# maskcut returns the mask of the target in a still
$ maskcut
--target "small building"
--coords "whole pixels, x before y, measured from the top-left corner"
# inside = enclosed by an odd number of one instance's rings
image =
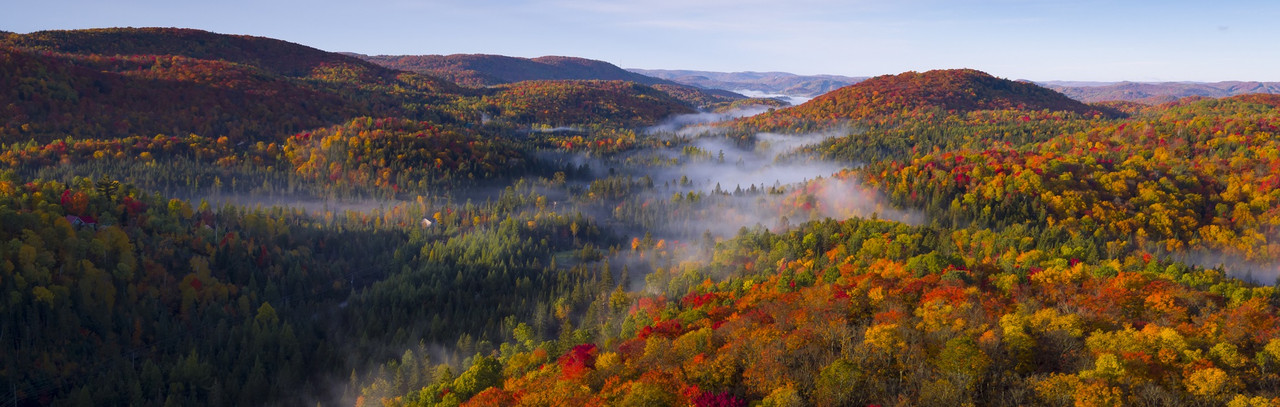
[[[84,217],[72,215],[67,215],[66,218],[71,225],[77,227],[85,227],[96,228],[97,224],[95,219],[91,217],[85,216]]]
[[[421,222],[421,226],[424,228],[432,226],[433,224],[432,220],[428,217],[424,217]]]

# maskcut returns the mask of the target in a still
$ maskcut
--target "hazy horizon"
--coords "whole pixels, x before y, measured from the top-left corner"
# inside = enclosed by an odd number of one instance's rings
[[[1000,77],[1042,80],[1167,82],[1280,81],[1280,53],[1270,46],[1271,39],[1280,38],[1280,28],[1268,18],[1280,13],[1280,4],[1260,1],[1201,2],[1146,2],[979,0],[959,2],[918,0],[904,2],[804,0],[783,5],[768,1],[659,0],[619,3],[600,0],[529,0],[511,1],[407,0],[368,2],[245,2],[191,3],[142,0],[111,4],[81,0],[56,0],[41,2],[15,2],[0,19],[0,29],[18,32],[58,29],[140,26],[175,26],[282,39],[326,50],[389,55],[484,53],[524,57],[567,55],[601,60],[628,68],[721,71],[780,71],[806,75],[821,74],[864,76],[950,68],[974,68]]]

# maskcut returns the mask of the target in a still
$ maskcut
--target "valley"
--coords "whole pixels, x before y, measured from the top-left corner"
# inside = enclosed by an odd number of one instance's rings
[[[496,406],[519,405],[735,406],[858,405],[1270,405],[1280,398],[1280,96],[1262,93],[1150,100],[1082,100],[1068,90],[1001,78],[973,69],[944,69],[869,77],[774,75],[764,79],[698,71],[628,71],[606,62],[566,57],[521,58],[479,54],[375,56],[329,52],[282,40],[167,27],[0,33],[0,350],[0,405],[213,405]]]

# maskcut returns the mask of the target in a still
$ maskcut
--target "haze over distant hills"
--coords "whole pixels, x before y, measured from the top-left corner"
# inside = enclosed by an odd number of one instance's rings
[[[736,91],[747,90],[776,94],[807,97],[811,98],[865,80],[867,77],[852,77],[836,75],[799,75],[783,72],[736,72],[732,73],[686,70],[640,69],[627,69],[632,72],[698,87]]]
[[[1151,104],[1156,104],[1174,101],[1184,97],[1195,96],[1218,98],[1254,93],[1262,93],[1275,94],[1280,93],[1280,82],[1229,81],[1209,83],[1197,82],[1162,82],[1158,83],[1136,82],[1090,82],[1068,81],[1045,81],[1037,83],[1073,98],[1088,103],[1107,101],[1130,101]]]

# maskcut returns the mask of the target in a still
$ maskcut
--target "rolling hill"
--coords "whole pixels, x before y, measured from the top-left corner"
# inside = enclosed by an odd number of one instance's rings
[[[606,63],[577,58],[547,57],[533,60],[505,57],[467,58],[492,72],[507,72],[498,82],[536,78],[562,80],[586,76],[612,79],[558,83],[554,81],[486,89],[465,88],[431,75],[383,67],[357,58],[269,38],[219,34],[197,30],[161,28],[120,28],[0,34],[0,107],[0,140],[11,142],[30,140],[46,141],[69,136],[78,139],[106,139],[140,136],[195,134],[214,138],[226,136],[233,141],[277,140],[303,130],[342,123],[363,116],[400,117],[444,123],[479,122],[484,112],[519,125],[535,123],[652,125],[669,114],[692,112],[692,106],[710,106],[742,99],[740,95],[719,91],[711,92],[630,73]],[[621,86],[622,80],[638,86]]]
[[[27,34],[10,34],[0,38],[0,44],[28,49],[76,54],[113,55],[174,55],[198,59],[219,60],[253,66],[282,76],[301,77],[311,75],[316,68],[338,65],[351,65],[383,75],[395,75],[391,70],[348,56],[271,38],[222,34],[192,29],[168,28],[110,28],[102,29],[40,31]]]
[[[6,106],[0,118],[0,139],[9,142],[33,139],[40,140],[70,136],[77,138],[104,138],[143,135],[192,133],[229,136],[235,139],[254,139],[278,132],[297,131],[376,112],[372,106],[353,103],[334,93],[321,91],[250,66],[226,62],[171,56],[92,56],[58,53],[44,53],[0,47],[0,98]]]
[[[692,86],[627,71],[607,62],[576,57],[550,56],[527,58],[481,54],[429,55],[384,55],[372,56],[357,54],[347,54],[388,68],[427,74],[445,78],[463,86],[481,87],[535,80],[619,80],[654,86],[692,105],[701,107],[742,99],[744,96],[725,90]]]
[[[1103,113],[1109,115],[1120,115],[1106,108],[1087,105],[1046,88],[1030,83],[997,78],[980,71],[970,69],[934,70],[921,73],[913,72],[875,77],[825,94],[799,106],[747,119],[751,123],[775,128],[777,123],[822,122],[867,119],[900,115],[905,112],[935,110],[958,113],[986,110],[1014,109],[1032,111],[1044,110],[1069,112],[1081,114]]]
[[[622,80],[651,85],[668,82],[655,78],[627,71],[606,62],[581,58],[557,56],[547,56],[536,58],[526,58],[481,54],[432,55],[383,55],[371,56],[356,54],[347,54],[386,67],[399,70],[434,74],[466,86],[480,87],[531,80]]]
[[[5,54],[2,81],[8,84],[0,94],[0,104],[7,106],[0,120],[2,140],[48,139],[66,137],[97,139],[155,134],[227,136],[234,140],[260,140],[369,115],[404,115],[419,118],[443,118],[438,107],[461,95],[462,89],[447,81],[421,74],[399,72],[349,57],[275,39],[221,34],[189,29],[149,28],[117,28],[107,29],[53,31],[0,35],[0,51]],[[430,108],[405,109],[411,101]]]
[[[548,124],[558,126],[597,123],[609,123],[626,126],[651,125],[672,115],[694,113],[694,109],[670,94],[646,85],[626,81],[568,80],[552,81],[525,81],[493,87],[496,93],[484,97],[484,101],[495,107],[499,118],[522,124]]]

